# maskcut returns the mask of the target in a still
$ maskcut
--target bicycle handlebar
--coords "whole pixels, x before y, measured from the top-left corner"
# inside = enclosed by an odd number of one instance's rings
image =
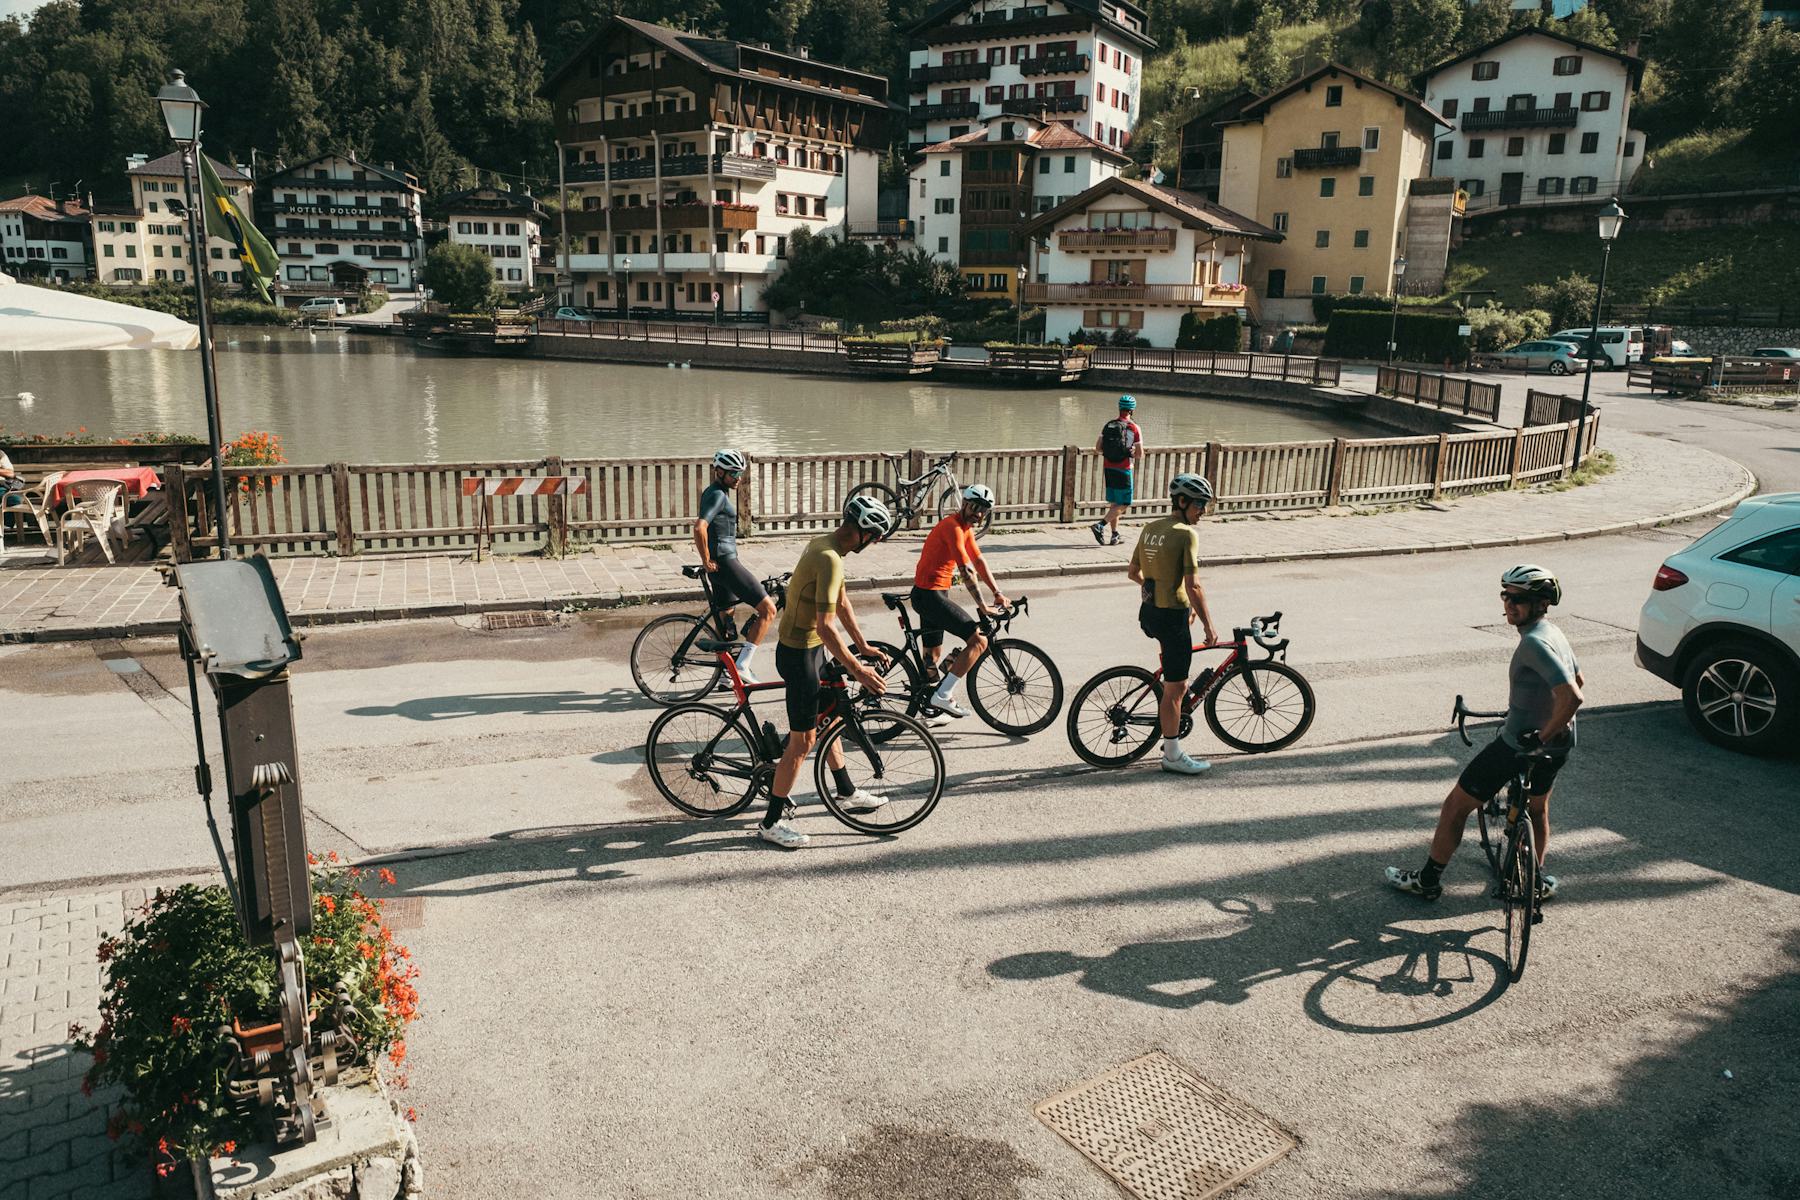
[[[1466,707],[1463,695],[1458,694],[1455,699],[1451,720],[1465,746],[1472,746],[1473,742],[1466,732],[1466,720],[1472,717],[1482,719],[1504,719],[1506,712],[1477,711]]]
[[[1004,609],[996,610],[985,610],[980,614],[979,621],[984,633],[1005,630],[1016,617],[1028,614],[1028,597],[1021,596]]]

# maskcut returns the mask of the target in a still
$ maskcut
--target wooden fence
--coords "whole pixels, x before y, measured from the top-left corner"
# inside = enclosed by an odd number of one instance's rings
[[[275,554],[425,551],[473,547],[480,499],[462,495],[464,479],[514,475],[569,475],[583,478],[589,490],[572,496],[493,496],[493,544],[519,550],[540,546],[565,514],[575,542],[682,542],[690,536],[699,496],[710,478],[710,458],[641,461],[549,458],[543,460],[476,463],[227,467],[228,521],[234,543]],[[1142,517],[1162,512],[1165,480],[1182,471],[1200,471],[1212,481],[1219,513],[1289,511],[1349,504],[1383,504],[1500,489],[1562,475],[1570,466],[1576,423],[1571,421],[1518,429],[1402,437],[1151,448],[1136,474]],[[911,448],[895,456],[876,453],[753,457],[739,488],[740,522],[745,535],[819,532],[835,525],[847,494],[859,483],[919,476],[933,455]],[[996,523],[1003,526],[1074,523],[1105,511],[1101,454],[1088,448],[963,451],[952,466],[959,481],[985,483],[997,494]],[[174,554],[182,562],[217,545],[207,468],[174,464],[168,470]],[[920,523],[928,522],[953,496],[924,496]],[[1582,445],[1590,453],[1598,434],[1599,412],[1593,412]]]
[[[1642,386],[1671,394],[1706,390],[1727,391],[1777,392],[1800,390],[1800,361],[1774,358],[1719,356],[1702,360],[1650,361],[1630,365],[1627,382],[1628,387]]]
[[[1324,386],[1338,386],[1341,374],[1341,361],[1297,355],[1179,350],[1159,348],[1097,347],[1091,357],[1094,368],[1205,374],[1275,379]]]
[[[1410,399],[1446,410],[1456,411],[1494,421],[1498,421],[1501,389],[1498,384],[1389,366],[1382,366],[1378,368],[1376,391],[1381,394]]]
[[[1528,427],[1573,421],[1579,418],[1582,407],[1581,398],[1527,389],[1523,424]]]

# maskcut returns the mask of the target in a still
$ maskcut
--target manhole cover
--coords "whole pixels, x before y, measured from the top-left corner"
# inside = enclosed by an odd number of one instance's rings
[[[1276,1124],[1192,1073],[1162,1051],[1153,1052],[1035,1106],[1039,1119],[1113,1179],[1126,1193],[1141,1200],[1200,1200],[1217,1195],[1273,1163],[1299,1143]]]
[[[421,928],[424,918],[423,906],[425,901],[423,897],[396,897],[383,899],[381,907],[382,918],[391,930],[398,931]]]
[[[555,622],[551,614],[543,609],[511,612],[495,612],[483,614],[481,618],[481,627],[487,631],[492,631],[544,627],[550,626]]]

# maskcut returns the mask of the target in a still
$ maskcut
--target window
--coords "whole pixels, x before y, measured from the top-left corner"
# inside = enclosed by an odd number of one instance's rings
[[[1597,190],[1597,177],[1591,176],[1579,176],[1571,178],[1569,190],[1570,194],[1585,195],[1595,194]]]
[[[1363,292],[1365,283],[1365,276],[1354,275],[1349,277],[1349,283],[1348,290],[1350,294],[1360,294]]]
[[[1327,131],[1320,134],[1320,148],[1325,149],[1335,149],[1339,147],[1341,135],[1339,131]]]
[[[210,258],[217,260],[223,260],[223,252],[221,248],[216,246],[210,248]]]
[[[1285,270],[1279,269],[1271,269],[1268,274],[1265,290],[1265,296],[1270,299],[1279,299],[1285,297]]]
[[[66,247],[59,246],[51,247],[51,259],[65,259],[69,256]]]
[[[1325,107],[1338,107],[1342,105],[1343,89],[1342,85],[1331,85],[1326,88],[1325,101]]]
[[[1274,212],[1272,219],[1272,227],[1276,232],[1287,233],[1289,226],[1289,214],[1286,212]]]
[[[990,273],[988,276],[988,286],[989,290],[1001,291],[1006,288],[1006,275],[1001,273]]]
[[[137,247],[133,245],[128,244],[124,246],[125,257],[129,259],[137,257]]]
[[[1573,94],[1569,92],[1555,93],[1553,108],[1559,110],[1569,110],[1573,108]]]
[[[315,248],[315,253],[322,254],[335,254],[339,253],[339,248],[337,244],[333,243],[318,243]]]
[[[999,104],[1004,98],[1004,87],[1001,85],[992,85],[985,88],[985,102],[991,104]]]
[[[1473,63],[1472,78],[1478,81],[1489,81],[1498,78],[1500,65],[1497,61],[1487,60]]]
[[[371,258],[376,257],[376,247],[371,244],[367,245],[353,245],[353,254],[360,257],[367,257]]]
[[[1478,138],[1474,138],[1469,140],[1467,157],[1472,159],[1477,158],[1482,158],[1484,155],[1484,139]]]
[[[1582,93],[1581,106],[1582,111],[1605,111],[1609,108],[1610,96],[1608,92],[1601,91]]]
[[[1311,293],[1316,296],[1326,294],[1326,285],[1327,281],[1325,276],[1313,276],[1311,283]]]
[[[488,233],[488,226],[486,222],[475,222],[473,229],[474,234],[485,235]]]
[[[304,282],[307,277],[307,269],[303,266],[297,266],[291,265],[286,268],[286,276],[289,281],[298,282]]]
[[[938,253],[948,253],[948,237],[938,237]]]
[[[173,281],[178,283],[185,282],[186,278],[186,274],[185,270],[179,269],[174,269],[171,274]]]
[[[163,257],[164,248],[161,244],[153,243],[152,246],[152,253],[154,257]]]
[[[506,223],[505,231],[508,236],[518,236],[520,232],[520,227],[518,223]]]
[[[947,158],[940,160],[940,177],[948,177],[951,173],[951,161]]]
[[[1580,73],[1582,65],[1582,57],[1578,55],[1559,56],[1553,63],[1553,74],[1560,76],[1575,75]]]
[[[109,243],[102,246],[103,257],[115,257],[115,249],[113,245]]]
[[[1525,139],[1521,136],[1507,138],[1506,153],[1510,157],[1523,157],[1524,151]]]
[[[1329,230],[1317,230],[1315,234],[1315,248],[1328,248],[1330,243],[1330,235]]]
[[[1548,140],[1547,153],[1551,155],[1561,155],[1565,153],[1566,143],[1566,133],[1552,133]]]
[[[1293,173],[1293,159],[1289,157],[1276,159],[1276,178],[1291,178]]]
[[[1599,136],[1598,132],[1591,131],[1581,134],[1580,152],[1584,154],[1591,154],[1598,152]]]
[[[1490,102],[1487,96],[1475,98],[1472,103],[1472,111],[1476,113],[1484,113],[1489,111]]]
[[[1539,179],[1537,193],[1544,196],[1562,195],[1564,189],[1564,178],[1547,176]]]
[[[1484,194],[1484,181],[1478,178],[1462,180],[1461,189],[1471,197],[1478,197]]]
[[[1037,168],[1038,174],[1048,174],[1050,170],[1051,160],[1049,156],[1042,156],[1038,159]]]
[[[1437,146],[1436,158],[1439,160],[1448,160],[1452,158],[1453,154],[1453,141],[1446,139],[1439,142]]]
[[[1367,248],[1369,244],[1369,231],[1365,229],[1360,229],[1353,232],[1353,246],[1356,248]]]
[[[934,212],[941,214],[950,214],[955,212],[955,199],[950,197],[939,197],[934,200]]]
[[[1800,574],[1800,529],[1787,529],[1718,556],[1723,560],[1765,569],[1785,574]]]
[[[1335,186],[1336,180],[1332,177],[1325,177],[1320,180],[1319,196],[1324,197],[1331,197],[1335,195]]]
[[[1381,131],[1379,127],[1364,127],[1362,137],[1362,147],[1365,152],[1373,152],[1379,149]]]
[[[116,228],[114,222],[106,221],[102,221],[98,223],[99,229],[104,232],[113,232]]]
[[[1375,192],[1375,177],[1371,175],[1359,176],[1358,185],[1358,196],[1373,196]]]
[[[1440,110],[1443,116],[1453,119],[1457,116],[1459,105],[1459,100],[1455,98],[1443,100],[1440,106]]]

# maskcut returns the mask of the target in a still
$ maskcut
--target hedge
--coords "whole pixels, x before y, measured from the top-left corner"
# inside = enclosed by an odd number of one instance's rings
[[[1183,314],[1176,343],[1177,349],[1235,352],[1241,348],[1243,321],[1236,313],[1228,313],[1206,320],[1191,310]]]
[[[1401,310],[1395,335],[1398,346],[1396,357],[1405,361],[1429,363],[1466,361],[1469,352],[1468,339],[1457,332],[1464,319],[1458,316],[1412,313]],[[1333,313],[1326,332],[1324,352],[1328,356],[1342,358],[1386,358],[1390,328],[1394,328],[1392,312],[1340,310]]]
[[[1367,293],[1333,295],[1317,295],[1311,298],[1315,321],[1324,324],[1329,323],[1334,312],[1338,310],[1374,311],[1391,311],[1393,297]]]

